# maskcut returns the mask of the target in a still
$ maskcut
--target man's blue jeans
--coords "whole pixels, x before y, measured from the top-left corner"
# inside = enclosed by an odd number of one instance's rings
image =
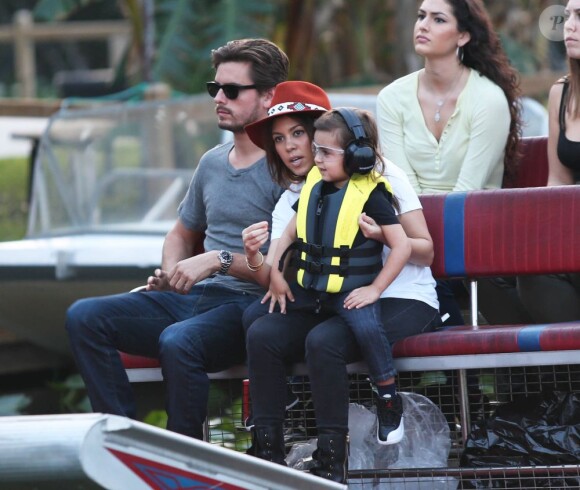
[[[209,387],[208,372],[216,372],[245,361],[245,346],[242,315],[246,307],[255,300],[257,296],[210,284],[200,284],[193,287],[187,296],[171,292],[139,292],[84,299],[75,302],[67,311],[66,326],[73,355],[86,386],[93,410],[134,418],[136,414],[135,403],[131,387],[117,350],[133,354],[159,358],[166,386],[166,410],[168,414],[168,430],[202,439],[202,426],[207,414]]]

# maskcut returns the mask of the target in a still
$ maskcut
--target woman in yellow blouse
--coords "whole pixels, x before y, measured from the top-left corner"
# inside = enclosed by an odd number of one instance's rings
[[[518,93],[516,73],[510,66],[487,14],[480,0],[424,0],[420,6],[414,30],[415,51],[425,59],[424,68],[399,79],[384,88],[379,94],[377,108],[382,150],[386,157],[404,170],[418,193],[428,193],[500,188],[505,168],[514,163],[520,128],[520,118],[517,100]]]
[[[501,188],[504,172],[511,173],[515,160],[521,125],[518,98],[517,74],[510,65],[481,0],[424,0],[420,5],[414,29],[414,50],[424,58],[424,68],[394,81],[380,92],[377,103],[377,118],[383,155],[406,172],[417,193],[431,193]],[[437,286],[441,315],[449,314],[444,326],[463,324],[463,318],[452,289],[464,287],[460,282],[438,281]],[[485,316],[483,297],[480,306]]]

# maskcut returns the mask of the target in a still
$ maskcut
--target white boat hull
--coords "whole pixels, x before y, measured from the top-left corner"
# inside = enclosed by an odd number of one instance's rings
[[[68,356],[69,350],[64,326],[66,311],[73,302],[80,298],[126,292],[145,283],[147,278],[160,263],[163,235],[125,235],[85,235],[56,238],[27,240],[0,243],[0,328],[8,330],[21,338],[58,353]]]
[[[0,460],[0,487],[5,490],[91,489],[104,488],[111,490],[166,490],[182,488],[245,490],[346,489],[346,486],[235,451],[184,436],[123,417],[98,413],[0,418],[0,450],[3,456]]]

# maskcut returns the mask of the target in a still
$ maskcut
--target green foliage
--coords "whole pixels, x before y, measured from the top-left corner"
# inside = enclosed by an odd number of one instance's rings
[[[92,3],[97,2],[102,2],[105,0],[39,0],[38,4],[35,6],[34,11],[35,17],[39,20],[48,21],[63,20],[71,16],[75,12]]]
[[[240,2],[235,0],[205,1],[192,2],[188,0],[158,0],[156,11],[156,18],[159,46],[155,61],[153,73],[155,80],[166,82],[178,90],[190,93],[199,92],[203,87],[204,82],[213,77],[213,70],[210,64],[210,51],[232,39],[247,37],[270,37],[271,33],[267,23],[275,8],[275,2],[265,2],[258,0],[247,0]]]
[[[430,386],[443,385],[447,383],[447,377],[443,371],[428,371],[423,373],[418,383],[414,387],[414,389],[423,389]]]
[[[143,422],[153,426],[158,427],[164,429],[167,425],[167,414],[164,410],[160,409],[158,410],[153,410],[148,413],[144,418]]]
[[[25,233],[28,208],[27,200],[28,184],[28,159],[13,158],[9,159],[0,160],[0,241],[14,240],[22,238]]]
[[[249,446],[250,435],[247,431],[239,429],[240,423],[240,418],[242,399],[239,398],[232,401],[232,405],[228,408],[224,410],[221,416],[209,419],[210,437],[210,442],[219,444],[238,451],[245,451]]]
[[[483,373],[479,375],[479,387],[482,393],[487,396],[491,399],[497,399],[498,397],[496,386],[496,375],[492,372]]]
[[[59,393],[60,413],[86,413],[91,412],[91,408],[90,403],[86,395],[84,382],[79,374],[73,374],[60,381],[49,383],[49,387]]]
[[[312,0],[291,1],[285,0],[117,0],[39,0],[34,10],[37,19],[58,20],[77,18],[118,18],[121,11],[132,27],[133,39],[117,70],[118,79],[133,85],[142,81],[163,81],[182,92],[195,93],[203,91],[203,84],[213,73],[210,63],[210,50],[232,39],[244,37],[266,37],[280,45],[290,56],[290,78],[309,80],[326,88],[368,85],[383,85],[419,66],[422,62],[414,52],[411,35],[416,16],[416,2],[408,0],[366,0],[355,2]],[[546,64],[544,39],[530,33],[531,44],[510,46],[508,40],[504,43],[515,65],[525,74],[533,75]],[[496,28],[500,31],[508,13],[519,10],[530,13],[534,20],[546,6],[545,0],[484,0]],[[142,15],[143,5],[154,5],[154,21]],[[537,29],[519,29],[533,34]],[[117,17],[111,16],[114,6]],[[39,87],[45,87],[39,79]]]
[[[239,451],[244,451],[250,446],[250,433],[245,430],[240,428],[241,422],[242,398],[234,395],[231,390],[232,387],[231,382],[211,382],[210,389],[208,409],[209,442],[222,445],[229,448]],[[155,409],[147,413],[142,422],[161,428],[165,428],[167,424],[167,415],[164,409]]]
[[[157,9],[157,32],[164,32],[159,37],[159,46],[153,70],[153,79],[167,82],[173,87],[186,92],[197,92],[207,78],[210,71],[208,51],[205,47],[208,42],[199,21],[210,17],[206,2],[189,2],[185,0],[170,0],[160,2]]]
[[[155,0],[155,17],[154,21],[156,52],[153,62],[153,81],[162,81],[168,83],[177,90],[189,93],[202,91],[204,82],[212,76],[213,71],[210,65],[210,50],[232,39],[246,37],[271,37],[273,29],[271,25],[277,4],[284,5],[282,1],[266,2],[259,0],[195,0]],[[40,0],[34,10],[35,18],[46,21],[64,20],[83,9],[106,0]],[[133,29],[132,47],[142,58],[145,39],[152,26],[146,24],[142,17],[140,3],[133,0],[122,0],[120,4]],[[142,66],[151,60],[139,59]],[[122,59],[123,66],[128,66],[126,57]],[[142,80],[134,80],[135,84]]]

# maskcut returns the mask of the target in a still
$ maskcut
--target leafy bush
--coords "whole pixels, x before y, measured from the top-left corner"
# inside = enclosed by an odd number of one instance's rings
[[[24,158],[0,159],[0,241],[14,240],[22,238],[25,234],[28,209],[28,161]]]

